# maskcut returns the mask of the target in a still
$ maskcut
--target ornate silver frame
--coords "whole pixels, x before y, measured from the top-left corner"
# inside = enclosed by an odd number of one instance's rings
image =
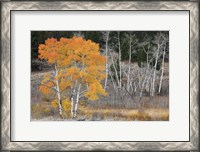
[[[2,150],[10,151],[11,150],[83,150],[146,150],[181,151],[181,150],[188,151],[196,151],[200,150],[199,147],[199,77],[199,15],[199,1],[188,2],[190,1],[175,1],[177,2],[167,1],[148,2],[140,1],[108,1],[96,2],[82,1],[48,2],[41,1],[35,2],[5,1],[3,0],[1,3],[1,9],[2,13],[1,18],[1,46],[2,50],[1,55],[1,93],[2,97],[1,108],[1,144]],[[185,10],[190,11],[190,141],[188,142],[118,142],[50,142],[15,142],[11,141],[10,126],[10,97],[11,93],[10,82],[11,75],[10,74],[10,51],[11,39],[10,34],[11,14],[11,10]]]

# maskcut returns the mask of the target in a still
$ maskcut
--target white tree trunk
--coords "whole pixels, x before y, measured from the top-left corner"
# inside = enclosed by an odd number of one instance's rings
[[[75,108],[75,103],[74,105],[75,102],[74,97],[75,99],[76,91],[77,81],[76,79],[74,87],[72,89],[71,96],[70,101],[71,99],[71,117],[74,118]]]
[[[129,91],[130,87],[130,75],[131,63],[132,53],[132,49],[131,44],[132,46],[131,42],[132,43],[131,35],[130,34],[129,45],[129,58],[128,71],[127,78],[128,76],[127,81],[127,91]]]
[[[160,44],[157,44],[158,48],[157,49],[155,61],[154,70],[152,84],[152,91],[151,95],[153,98],[155,91],[155,81],[156,73],[156,69],[158,61],[159,52],[160,48]]]
[[[71,116],[73,119],[74,115],[74,95],[71,95],[71,100],[70,98],[71,102]]]
[[[78,108],[79,100],[80,96],[81,84],[79,84],[77,92],[76,100],[74,112],[74,118],[78,117],[77,116]]]
[[[122,70],[121,57],[121,49],[120,38],[120,34],[118,31],[118,40],[119,54],[119,88],[121,88],[122,80]]]
[[[105,37],[106,35],[106,51],[105,49],[106,53],[105,51],[106,57],[106,75],[104,87],[104,89],[105,91],[107,87],[108,75],[108,69],[109,71],[108,67],[109,69],[108,64],[108,43],[109,37],[109,33],[107,30]]]
[[[165,47],[164,49],[162,61],[161,74],[160,80],[158,93],[160,93],[162,85],[163,76],[164,70],[164,65],[165,61],[164,63],[165,53]]]
[[[139,66],[138,69],[138,88],[141,89],[141,73],[142,63],[141,65],[141,69]]]
[[[59,113],[62,118],[62,106],[61,95],[60,91],[59,84],[58,80],[56,80],[56,88],[57,92],[58,102]],[[55,66],[55,76],[59,75],[58,74],[58,70],[56,64]]]
[[[143,91],[146,83],[146,91],[147,89],[148,81],[148,77],[150,77],[149,74],[150,73],[149,68],[149,53],[150,45],[149,43],[148,50],[147,52],[144,46],[143,49],[146,54],[146,66],[145,77],[142,83],[142,86],[140,92],[140,99],[141,99],[143,95]]]

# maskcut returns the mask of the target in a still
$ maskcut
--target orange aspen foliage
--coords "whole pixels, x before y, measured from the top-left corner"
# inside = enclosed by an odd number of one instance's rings
[[[105,67],[106,61],[105,57],[100,54],[99,48],[99,44],[95,43],[90,40],[86,40],[81,37],[75,37],[70,39],[66,38],[61,38],[59,42],[57,39],[51,38],[46,40],[44,44],[40,44],[38,49],[39,54],[38,58],[46,61],[55,67],[54,74],[49,74],[45,76],[40,85],[39,90],[43,93],[47,95],[52,93],[52,91],[59,93],[58,98],[60,97],[62,92],[68,92],[68,95],[72,90],[75,90],[76,100],[81,97],[81,93],[90,100],[97,100],[100,95],[106,96],[106,93],[101,84],[101,81],[105,79],[106,75],[105,74]],[[55,99],[52,103],[52,107],[56,107],[59,99]],[[66,101],[61,105],[67,105]],[[69,98],[62,96],[65,100]]]
[[[78,81],[82,86],[86,85],[88,86],[88,90],[84,93],[84,96],[88,98],[90,100],[97,100],[99,95],[104,95],[105,97],[106,93],[101,84],[101,81],[105,79],[105,67],[106,61],[105,57],[100,54],[99,48],[99,44],[95,43],[90,40],[86,40],[81,37],[74,37],[71,39],[69,39],[68,43],[68,47],[70,51],[70,53],[71,67],[66,69],[66,73],[65,76],[68,80],[70,77],[72,81]],[[95,90],[91,90],[92,86],[93,87],[97,88]]]

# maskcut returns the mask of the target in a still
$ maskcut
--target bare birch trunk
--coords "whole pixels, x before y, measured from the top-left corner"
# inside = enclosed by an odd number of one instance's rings
[[[140,93],[140,99],[141,99],[143,95],[143,90],[146,82],[146,86],[148,82],[149,68],[149,54],[150,44],[148,47],[148,51],[146,51],[146,50],[143,46],[143,49],[146,54],[146,66],[145,77],[142,83],[142,85]]]
[[[130,85],[130,71],[131,65],[132,51],[131,52],[132,48],[131,45],[132,41],[131,36],[130,34],[129,45],[129,60],[128,69],[128,73],[127,77],[128,75],[127,82],[127,91],[129,91]]]
[[[158,46],[156,54],[156,56],[154,68],[153,78],[152,85],[152,91],[151,95],[153,98],[155,91],[155,80],[156,74],[156,70],[158,59],[159,52],[160,46],[160,44],[157,44]]]
[[[59,87],[59,83],[57,79],[56,82],[56,86],[58,101],[58,105],[60,117],[62,117],[62,104],[60,91]],[[59,75],[58,74],[58,70],[56,64],[55,66],[55,76]]]
[[[118,45],[119,49],[119,88],[121,88],[121,87],[122,81],[121,83],[122,79],[122,72],[121,59],[121,49],[120,38],[120,34],[118,31],[118,43],[119,47]]]
[[[75,105],[74,114],[74,118],[78,117],[77,116],[78,107],[80,94],[81,84],[79,84],[77,92],[76,100]]]
[[[134,93],[136,93],[137,89],[137,87],[134,81]]]
[[[108,69],[109,71],[108,66],[108,44],[109,36],[109,32],[106,32],[106,51],[105,49],[106,53],[106,75],[104,87],[104,89],[105,91],[107,87],[108,73]]]
[[[164,50],[163,55],[162,62],[161,75],[160,80],[158,93],[160,93],[162,85],[163,76],[164,70],[164,65],[165,61],[164,63],[165,53],[165,47]]]
[[[76,79],[74,87],[72,89],[74,90],[72,90],[70,99],[71,101],[71,117],[74,118],[75,108],[74,102],[75,102],[74,98],[76,94],[76,91],[77,81]]]
[[[70,98],[71,102],[71,116],[73,119],[74,115],[74,95],[71,95],[71,100]]]
[[[59,111],[60,116],[62,117],[62,103],[60,95],[60,93],[57,93],[58,99]]]
[[[138,88],[141,89],[141,84],[140,86],[141,82],[141,68],[139,66],[138,68]],[[142,67],[142,65],[140,66]]]
[[[150,98],[152,98],[153,94],[151,93],[153,93],[152,89],[153,91],[153,77],[151,75],[150,82]]]

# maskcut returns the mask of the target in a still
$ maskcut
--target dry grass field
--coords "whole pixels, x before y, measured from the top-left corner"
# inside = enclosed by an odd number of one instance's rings
[[[113,108],[114,109],[109,108],[103,109],[97,108],[99,109],[93,108],[89,108],[81,104],[79,107],[79,111],[78,116],[76,120],[81,121],[168,121],[169,119],[169,113],[168,109],[154,108],[149,109],[147,108],[142,110],[134,109],[127,109],[123,108],[119,109]],[[50,121],[59,120],[71,120],[70,110],[65,111],[63,115],[65,117],[62,119],[59,116],[58,111],[52,108],[50,103],[48,102],[39,102],[41,103],[32,104],[31,110],[32,112],[32,120],[45,120]]]
[[[129,103],[121,105],[111,105],[106,102],[102,101],[80,101],[79,109],[78,114],[76,120],[81,121],[168,121],[169,119],[168,100],[169,100],[167,96],[155,96],[151,101],[149,97],[143,97],[141,103],[142,108],[136,108],[130,105],[134,105]],[[51,99],[54,95],[47,97],[43,95],[38,91],[38,87],[43,75],[52,71],[47,71],[45,72],[36,72],[32,73],[31,80],[31,100],[32,98],[31,105],[31,120],[34,121],[66,121],[71,120],[70,107],[70,101],[68,104],[68,108],[64,111],[62,120],[59,116],[58,109],[54,109],[51,104]],[[137,105],[139,104],[135,101],[132,102]]]

